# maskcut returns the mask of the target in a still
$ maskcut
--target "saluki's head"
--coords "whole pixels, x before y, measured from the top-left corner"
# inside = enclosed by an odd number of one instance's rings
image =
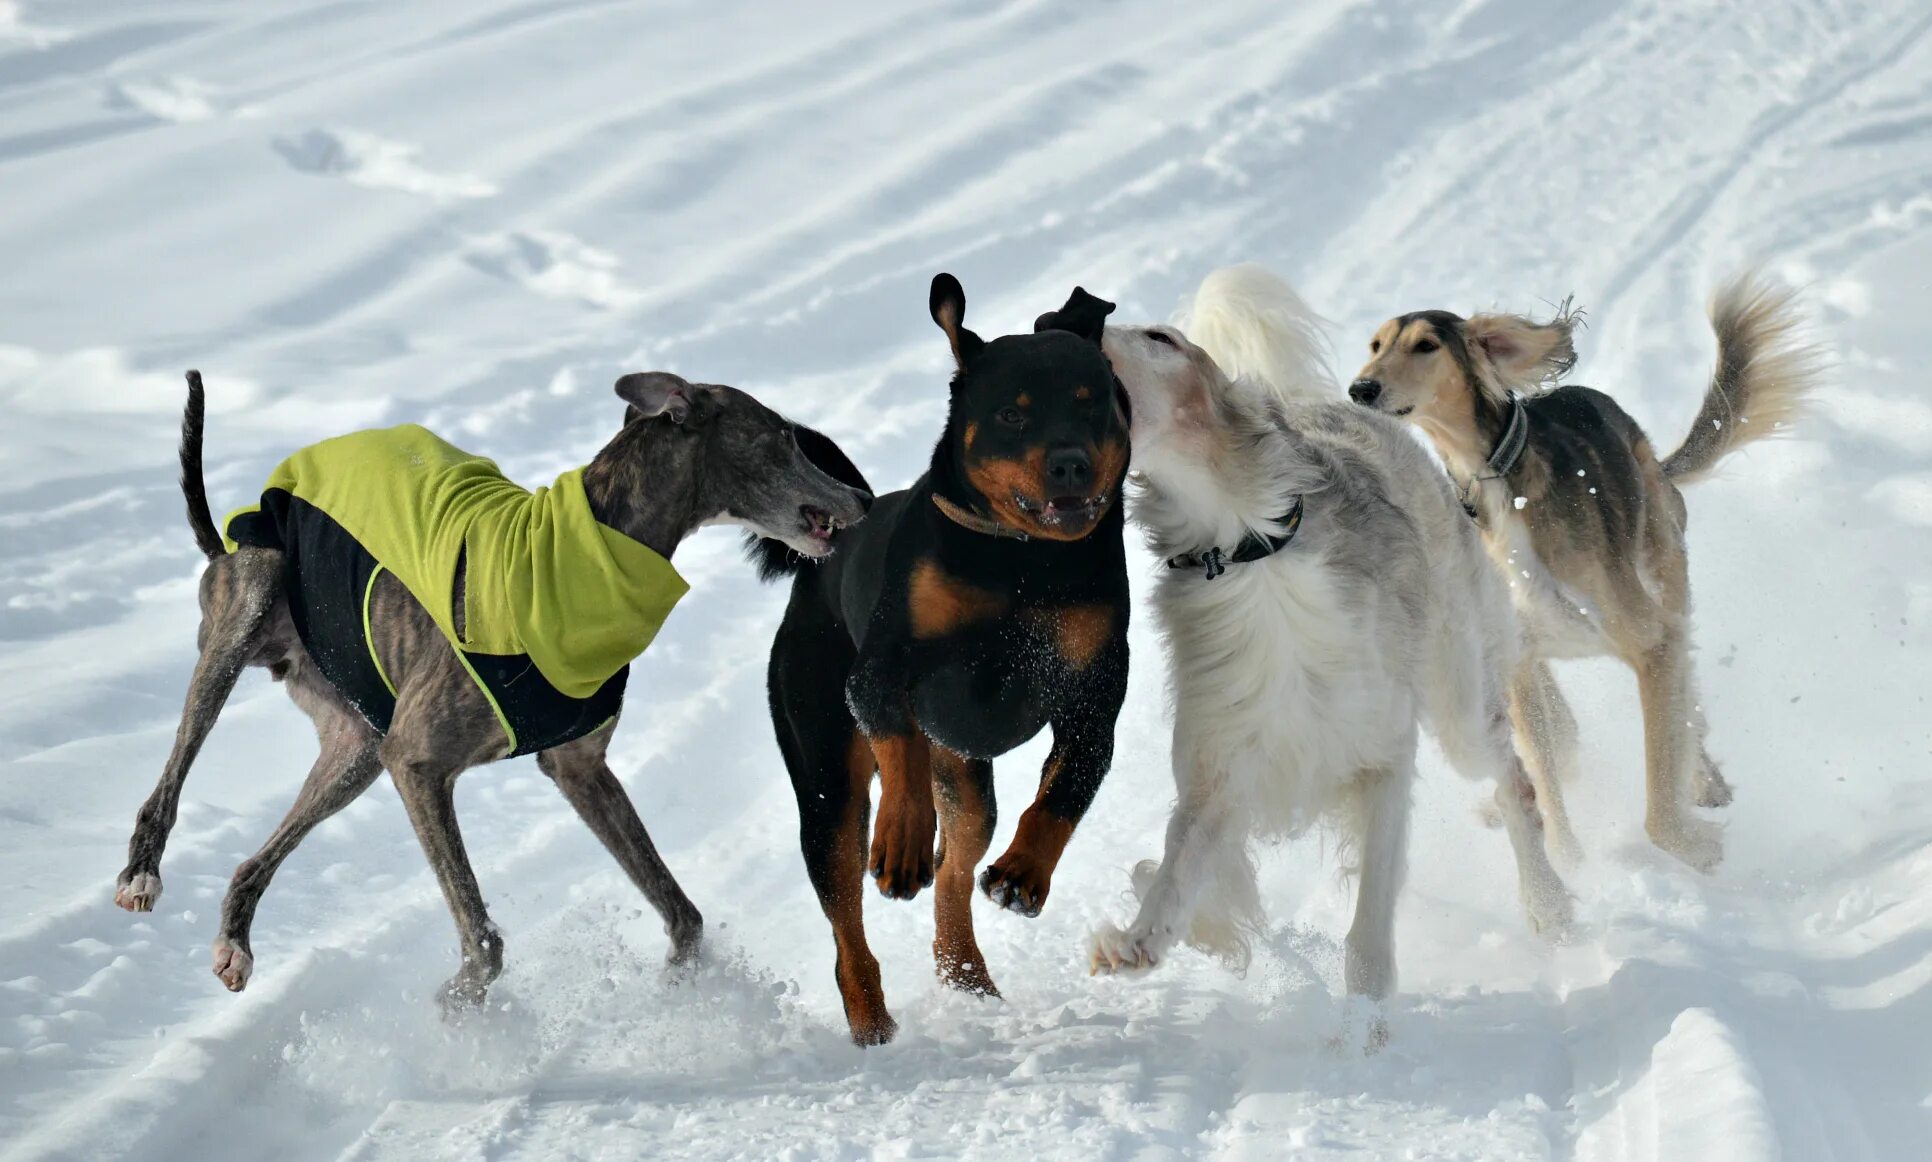
[[[1132,436],[1137,461],[1147,464],[1178,456],[1204,457],[1211,452],[1217,431],[1227,423],[1222,399],[1232,383],[1210,356],[1172,325],[1108,327],[1103,338],[1104,350],[1131,403]]]
[[[1512,392],[1533,390],[1557,380],[1577,362],[1571,334],[1580,316],[1566,302],[1553,319],[1541,323],[1522,315],[1486,314],[1464,318],[1448,311],[1428,310],[1401,315],[1381,325],[1369,345],[1370,357],[1347,390],[1355,402],[1395,416],[1411,416],[1418,422],[1463,426],[1472,420],[1478,399],[1501,406]]]

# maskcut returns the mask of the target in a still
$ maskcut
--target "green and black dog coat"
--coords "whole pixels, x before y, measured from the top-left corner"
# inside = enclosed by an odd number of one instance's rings
[[[348,434],[303,448],[276,467],[258,504],[230,514],[224,526],[230,549],[246,544],[280,550],[285,556],[285,592],[294,624],[307,651],[328,680],[378,731],[387,731],[396,708],[396,690],[369,641],[369,604],[378,574],[392,573],[427,611],[494,710],[515,755],[534,753],[591,733],[618,712],[631,663],[648,646],[688,586],[666,558],[594,518],[578,468],[533,493],[508,480],[490,460],[461,451],[418,425]],[[463,634],[456,632],[455,578],[464,569]]]

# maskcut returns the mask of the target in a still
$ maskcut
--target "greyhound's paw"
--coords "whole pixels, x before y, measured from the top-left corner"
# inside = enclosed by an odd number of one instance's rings
[[[162,893],[162,882],[158,873],[123,871],[118,879],[115,903],[123,909],[132,912],[151,912]]]
[[[218,936],[213,944],[212,970],[230,992],[240,992],[245,988],[252,973],[253,959],[249,951],[237,945],[226,936]]]
[[[1679,817],[1660,822],[1647,822],[1646,831],[1657,847],[1699,872],[1710,875],[1723,860],[1723,829],[1718,825],[1685,813]]]
[[[1090,939],[1090,975],[1124,975],[1141,973],[1151,969],[1160,962],[1161,955],[1155,948],[1150,934],[1134,935],[1108,923],[1096,929]]]
[[[1010,851],[982,871],[978,882],[982,892],[998,906],[1030,918],[1038,916],[1043,908],[1051,888],[1051,871],[1029,854]]]
[[[876,821],[871,854],[870,871],[881,893],[889,898],[910,900],[935,881],[934,841],[937,828],[936,812],[929,807],[922,811],[911,808],[890,809],[890,805],[883,803]]]
[[[1698,781],[1697,806],[1714,809],[1730,806],[1733,800],[1733,789],[1723,776],[1717,764],[1706,758]]]

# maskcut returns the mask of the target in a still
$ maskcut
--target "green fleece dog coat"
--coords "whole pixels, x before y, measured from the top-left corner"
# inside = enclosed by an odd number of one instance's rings
[[[533,493],[508,480],[491,460],[461,451],[417,424],[350,434],[304,448],[278,465],[265,486],[260,504],[232,513],[224,524],[231,549],[241,543],[277,549],[285,555],[285,589],[298,634],[325,676],[379,730],[386,731],[395,710],[395,689],[369,641],[368,607],[376,576],[390,571],[427,610],[496,712],[515,754],[534,753],[580,737],[607,722],[621,703],[629,663],[647,648],[688,585],[663,556],[594,519],[578,468]],[[460,562],[464,571],[462,634],[457,633],[455,581]]]

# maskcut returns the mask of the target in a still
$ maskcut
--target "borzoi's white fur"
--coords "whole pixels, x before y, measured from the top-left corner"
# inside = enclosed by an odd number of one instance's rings
[[[1139,874],[1140,912],[1128,929],[1104,928],[1093,937],[1092,966],[1104,972],[1149,968],[1181,940],[1236,958],[1261,912],[1248,851],[1250,837],[1290,837],[1319,822],[1332,822],[1358,862],[1358,908],[1345,944],[1348,991],[1381,999],[1394,988],[1392,912],[1403,877],[1418,730],[1425,723],[1463,774],[1491,780],[1517,857],[1522,899],[1532,926],[1554,936],[1570,922],[1570,899],[1547,856],[1535,794],[1512,745],[1506,694],[1521,643],[1508,595],[1439,468],[1399,422],[1323,396],[1319,324],[1284,283],[1252,267],[1218,272],[1203,283],[1189,316],[1194,333],[1237,344],[1273,369],[1268,378],[1231,379],[1190,339],[1170,327],[1106,329],[1105,348],[1132,401],[1137,520],[1163,558],[1219,545],[1229,551],[1250,531],[1275,533],[1298,494],[1306,506],[1298,535],[1283,551],[1209,579],[1198,569],[1165,569],[1153,601],[1167,643],[1175,718],[1172,759],[1178,794],[1159,868]]]

